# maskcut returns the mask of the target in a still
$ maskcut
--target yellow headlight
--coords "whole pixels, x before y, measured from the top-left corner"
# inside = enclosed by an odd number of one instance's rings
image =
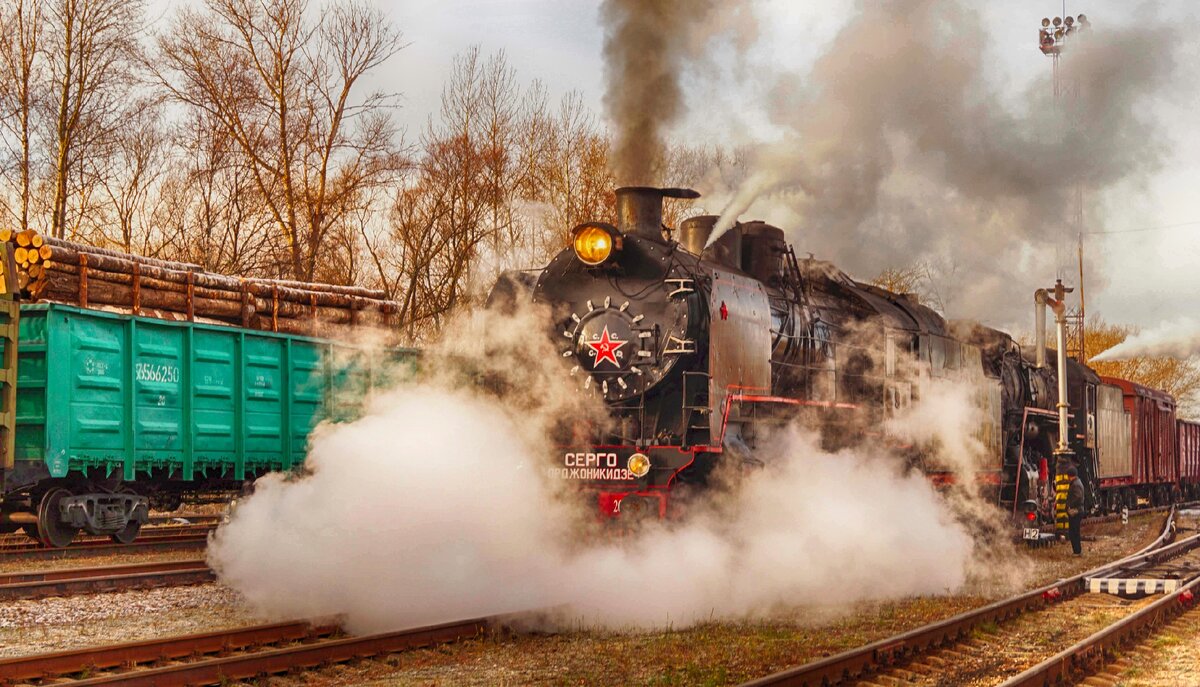
[[[606,230],[598,226],[583,226],[576,231],[573,242],[574,251],[579,259],[587,265],[592,266],[600,265],[610,257],[614,248],[614,237]]]
[[[651,466],[650,459],[645,455],[641,453],[635,453],[628,459],[627,468],[630,473],[639,478],[645,476],[648,472]]]

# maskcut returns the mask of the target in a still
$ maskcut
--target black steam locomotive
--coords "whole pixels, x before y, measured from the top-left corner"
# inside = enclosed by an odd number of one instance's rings
[[[1051,367],[1037,365],[1007,333],[969,323],[949,322],[911,297],[855,281],[826,261],[796,257],[781,229],[761,222],[737,223],[709,244],[717,217],[692,217],[670,232],[662,224],[664,198],[697,198],[689,189],[628,187],[616,190],[617,225],[590,221],[573,229],[573,245],[556,256],[531,283],[533,300],[550,305],[561,353],[583,389],[594,389],[608,404],[614,421],[602,432],[576,436],[557,458],[553,474],[580,487],[604,518],[671,517],[686,509],[681,497],[707,485],[721,466],[744,467],[762,462],[755,445],[767,426],[801,420],[834,447],[859,441],[916,402],[941,377],[973,381],[981,421],[976,433],[988,456],[974,477],[1001,506],[1014,510],[1041,495],[1045,516],[1049,517],[1046,485],[1056,468],[1052,457],[1058,425],[1056,375]],[[1073,459],[1088,486],[1091,507],[1112,506],[1101,491],[1096,434],[1096,396],[1102,380],[1088,368],[1072,361],[1068,369]],[[964,478],[932,462],[924,462],[918,450],[896,447],[940,483]],[[1140,491],[1121,496],[1136,501]]]

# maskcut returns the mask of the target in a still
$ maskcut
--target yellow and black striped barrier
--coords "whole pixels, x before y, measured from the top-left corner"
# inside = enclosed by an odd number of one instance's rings
[[[1069,519],[1067,505],[1068,495],[1072,478],[1064,471],[1057,471],[1055,477],[1055,528],[1058,533],[1065,535],[1069,528]]]

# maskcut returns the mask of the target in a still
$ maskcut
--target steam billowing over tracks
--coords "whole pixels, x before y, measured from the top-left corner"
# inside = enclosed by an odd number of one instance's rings
[[[746,683],[743,687],[827,685],[882,685],[993,684],[1011,687],[1070,683],[1084,678],[1113,659],[1115,650],[1195,607],[1194,595],[1200,592],[1200,537],[1193,525],[1185,530],[1191,536],[1175,541],[1177,514],[1173,508],[1159,537],[1145,549],[1112,563],[926,626]],[[1194,611],[1182,622],[1193,622]]]

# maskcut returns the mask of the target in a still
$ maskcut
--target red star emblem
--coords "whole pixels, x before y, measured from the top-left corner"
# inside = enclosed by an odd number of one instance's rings
[[[611,339],[606,325],[599,340],[586,342],[592,349],[595,355],[595,359],[593,364],[593,368],[598,367],[603,361],[610,361],[614,366],[619,368],[620,364],[616,356],[617,351],[629,342]]]

